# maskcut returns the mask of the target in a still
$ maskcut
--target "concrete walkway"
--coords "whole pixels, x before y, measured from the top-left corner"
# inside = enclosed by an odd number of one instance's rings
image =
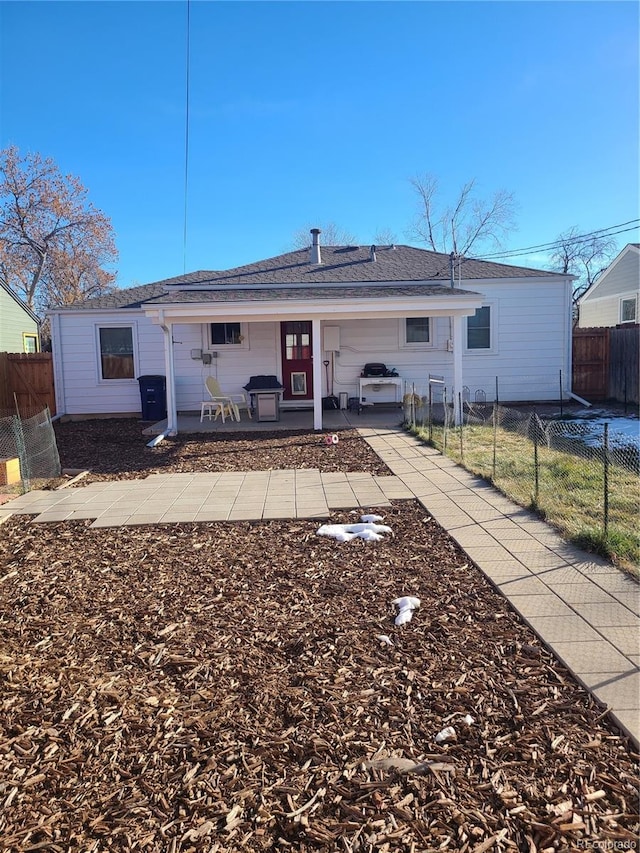
[[[548,525],[448,459],[398,428],[361,428],[360,433],[394,474],[378,477],[363,473],[323,473],[317,470],[283,470],[203,474],[191,473],[150,475],[146,479],[102,482],[67,490],[27,493],[0,508],[0,521],[14,513],[35,514],[37,522],[95,518],[92,527],[176,522],[289,518],[326,518],[331,510],[360,507],[368,510],[387,507],[392,499],[415,498],[432,514],[584,687],[609,709],[614,721],[639,744],[640,736],[640,585],[608,563],[569,545]]]

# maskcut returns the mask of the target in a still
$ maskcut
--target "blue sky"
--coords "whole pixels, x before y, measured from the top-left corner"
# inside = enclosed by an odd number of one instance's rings
[[[574,224],[586,232],[639,218],[639,96],[638,3],[632,2],[326,2],[211,2],[190,0],[189,164],[186,270],[229,268],[288,250],[296,231],[310,224],[334,221],[368,245],[379,228],[391,229],[403,243],[417,203],[408,180],[418,172],[438,175],[445,199],[452,198],[464,182],[475,177],[481,196],[503,189],[513,192],[518,204],[518,226],[506,243],[510,249],[546,243]],[[63,172],[76,174],[89,190],[91,201],[112,219],[120,255],[118,284],[128,286],[181,274],[185,267],[184,225],[187,2],[0,2],[0,143],[54,158]],[[640,238],[637,230],[618,236],[620,246]],[[540,255],[512,262],[544,266]]]

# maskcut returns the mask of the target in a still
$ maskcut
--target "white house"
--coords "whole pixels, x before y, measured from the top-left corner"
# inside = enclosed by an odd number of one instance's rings
[[[640,258],[640,244],[628,244],[597,279],[578,300],[578,328],[609,327],[626,324],[637,324],[639,320]]]
[[[199,411],[206,375],[215,375],[226,392],[239,392],[252,375],[275,374],[284,386],[282,407],[313,408],[315,429],[322,429],[322,397],[345,391],[350,397],[359,396],[360,373],[367,362],[382,362],[399,373],[403,393],[414,385],[424,394],[430,373],[443,377],[451,400],[466,388],[493,401],[497,384],[503,401],[551,400],[559,397],[559,375],[561,371],[568,391],[571,372],[571,276],[469,259],[453,262],[450,256],[407,246],[320,246],[319,231],[313,228],[311,247],[229,270],[195,272],[53,310],[51,320],[58,412],[69,415],[141,413],[138,376],[166,375],[168,430],[177,432],[177,412]],[[380,402],[397,389],[383,386],[370,390]]]

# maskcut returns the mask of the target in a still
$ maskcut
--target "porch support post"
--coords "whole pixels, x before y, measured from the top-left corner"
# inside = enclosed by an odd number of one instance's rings
[[[462,414],[461,403],[463,386],[462,363],[463,339],[463,316],[455,314],[452,319],[453,323],[453,365],[454,409],[455,425],[460,425],[462,422]]]
[[[322,352],[321,329],[321,320],[315,317],[312,321],[312,338],[313,376],[313,401],[314,423],[314,430],[322,430],[323,426],[322,417]]]
[[[166,325],[162,321],[162,327],[164,335],[164,345],[167,405],[167,433],[170,435],[177,435],[178,431],[175,386],[174,351],[173,342],[173,327],[170,323]]]

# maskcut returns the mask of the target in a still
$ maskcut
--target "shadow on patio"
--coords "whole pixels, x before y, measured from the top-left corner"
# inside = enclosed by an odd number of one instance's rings
[[[271,432],[281,430],[285,431],[298,430],[313,431],[313,410],[280,410],[280,421],[265,421],[249,420],[244,412],[240,422],[228,420],[223,424],[220,419],[200,422],[200,414],[193,412],[178,413],[178,434],[193,433],[239,433],[267,431]],[[375,428],[399,427],[405,418],[402,408],[381,407],[364,409],[360,414],[347,410],[323,411],[323,430],[357,429],[362,427]],[[166,419],[150,426],[143,432],[151,436],[161,434],[167,426]]]

